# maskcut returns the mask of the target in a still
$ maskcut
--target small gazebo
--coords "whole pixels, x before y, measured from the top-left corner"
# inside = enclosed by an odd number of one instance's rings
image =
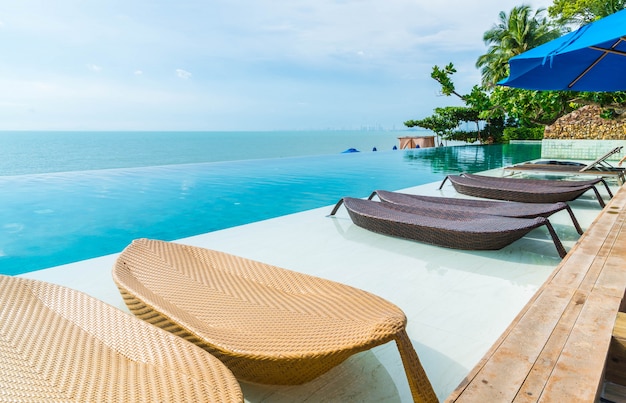
[[[400,149],[413,148],[424,148],[435,147],[435,143],[434,136],[405,136],[403,137],[398,137],[400,144]]]

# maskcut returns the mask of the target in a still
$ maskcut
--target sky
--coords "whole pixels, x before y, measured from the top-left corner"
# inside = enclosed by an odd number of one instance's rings
[[[430,77],[432,67],[453,63],[458,71],[453,77],[458,91],[464,94],[481,81],[475,60],[487,50],[481,36],[497,22],[499,11],[509,12],[516,5],[527,4],[534,8],[551,6],[552,1],[468,0],[93,0],[0,0],[0,130],[146,130],[155,131],[198,130],[207,131],[360,129],[365,128],[404,129],[403,121],[431,116],[435,107],[461,104],[456,98],[440,96],[438,84]]]

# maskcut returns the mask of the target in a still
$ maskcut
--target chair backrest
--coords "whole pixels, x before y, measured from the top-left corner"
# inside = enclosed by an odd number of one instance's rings
[[[602,163],[608,158],[612,155],[620,152],[623,147],[624,146],[618,146],[611,150],[605,154],[584,167],[580,170],[580,172],[584,172],[593,168]]]

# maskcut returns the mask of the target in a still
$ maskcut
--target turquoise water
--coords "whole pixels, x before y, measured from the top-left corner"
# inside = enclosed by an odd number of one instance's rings
[[[365,197],[374,189],[398,189],[441,180],[448,173],[481,171],[540,157],[540,145],[494,145],[453,147],[300,157],[188,164],[7,176],[0,178],[0,274],[17,274],[118,252],[135,238],[144,237],[172,240],[333,204],[343,196]]]
[[[375,146],[379,151],[388,150],[399,144],[397,137],[411,135],[428,135],[425,131],[303,131],[249,132],[82,132],[78,131],[60,132],[0,132],[0,175],[15,175],[100,169],[137,167],[239,160],[278,158],[312,155],[337,154],[349,148],[355,148],[363,152],[371,152]]]

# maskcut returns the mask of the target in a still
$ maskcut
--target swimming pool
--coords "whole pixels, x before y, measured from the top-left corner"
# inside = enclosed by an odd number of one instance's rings
[[[13,275],[104,255],[121,251],[132,239],[143,237],[173,240],[333,204],[343,196],[365,197],[374,189],[394,190],[442,180],[446,174],[458,172],[478,172],[540,157],[540,145],[511,145],[467,146],[276,159],[177,165],[0,177],[0,273]]]

